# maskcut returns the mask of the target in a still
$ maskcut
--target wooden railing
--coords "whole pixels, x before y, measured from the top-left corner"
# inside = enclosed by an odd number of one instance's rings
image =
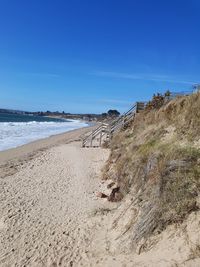
[[[82,140],[82,147],[92,147],[101,146],[103,138],[107,140],[109,140],[112,138],[113,134],[120,130],[132,120],[133,120],[136,114],[137,113],[143,110],[144,110],[146,102],[136,102],[130,109],[118,118],[109,124],[103,123],[100,125],[98,127]],[[96,143],[92,142],[96,139]]]
[[[100,138],[100,140],[103,136],[104,132],[106,132],[106,129],[107,131],[109,125],[105,123],[103,123],[99,126],[87,136],[83,138],[82,143],[82,145],[83,147],[88,146],[92,147],[93,145],[93,141],[99,134],[101,135]],[[101,145],[101,139],[100,141],[100,147]],[[89,145],[86,144],[89,143]]]
[[[175,92],[170,92],[169,99],[173,99],[177,97],[186,96],[188,96],[194,93],[194,90],[189,90],[191,91],[187,91]]]
[[[110,123],[109,124],[103,123],[97,127],[94,131],[92,131],[90,135],[83,138],[82,142],[82,146],[85,147],[92,147],[101,146],[106,137],[106,140],[110,140],[116,132],[117,132],[125,126],[132,120],[135,118],[136,114],[145,109],[146,103],[148,102],[136,102],[129,110],[116,119],[114,120]],[[194,93],[194,89],[193,91],[172,92],[171,92],[167,99],[170,100],[177,97],[178,96],[186,96],[191,94]],[[93,142],[96,141],[96,143]]]
[[[136,113],[138,113],[143,110],[144,110],[146,102],[136,102],[131,108],[116,120],[112,122],[110,126],[111,130],[111,133],[115,132],[117,128],[118,129],[119,129],[123,127],[127,124],[134,118]]]

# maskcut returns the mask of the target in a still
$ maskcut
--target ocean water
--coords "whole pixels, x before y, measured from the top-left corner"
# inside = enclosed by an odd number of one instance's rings
[[[0,116],[0,151],[6,150],[12,148],[29,143],[36,140],[41,139],[57,134],[84,127],[88,126],[88,124],[77,120],[69,120],[57,119],[45,117],[36,116],[22,115],[10,114],[2,113]]]

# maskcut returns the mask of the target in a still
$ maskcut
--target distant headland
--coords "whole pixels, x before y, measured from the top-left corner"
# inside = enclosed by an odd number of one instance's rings
[[[100,114],[96,114],[90,113],[92,114],[87,113],[83,114],[77,114],[67,113],[64,111],[61,112],[57,111],[52,111],[46,110],[48,111],[42,111],[32,112],[19,110],[5,109],[0,109],[0,114],[3,113],[13,114],[24,115],[44,116],[45,116],[57,118],[72,119],[73,119],[89,121],[101,121],[109,119],[114,117],[118,117],[120,114],[120,112],[116,110],[113,110],[111,109],[104,113]]]

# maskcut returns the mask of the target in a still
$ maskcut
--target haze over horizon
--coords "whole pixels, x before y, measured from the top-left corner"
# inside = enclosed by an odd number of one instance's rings
[[[200,25],[199,16],[200,2],[196,0],[186,1],[173,0],[163,2],[156,0],[149,1],[113,0],[94,1],[90,0],[58,1],[49,0],[19,1],[9,0],[11,1],[0,1],[0,88],[1,95],[0,100],[0,108],[34,111],[58,110],[73,113],[100,113],[112,109],[118,109],[121,113],[137,100],[148,100],[155,92],[163,92],[167,90],[178,91],[190,90],[193,84],[199,82],[200,64],[200,57],[199,53],[200,41],[199,29]]]

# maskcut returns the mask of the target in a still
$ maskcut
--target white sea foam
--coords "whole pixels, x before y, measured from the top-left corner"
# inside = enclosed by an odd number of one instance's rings
[[[35,121],[27,122],[0,122],[0,151],[6,150],[12,148],[40,139],[48,137],[57,134],[76,129],[87,126],[87,124],[86,123],[75,120],[70,120],[72,121],[60,122],[49,121],[47,122],[39,122]]]

